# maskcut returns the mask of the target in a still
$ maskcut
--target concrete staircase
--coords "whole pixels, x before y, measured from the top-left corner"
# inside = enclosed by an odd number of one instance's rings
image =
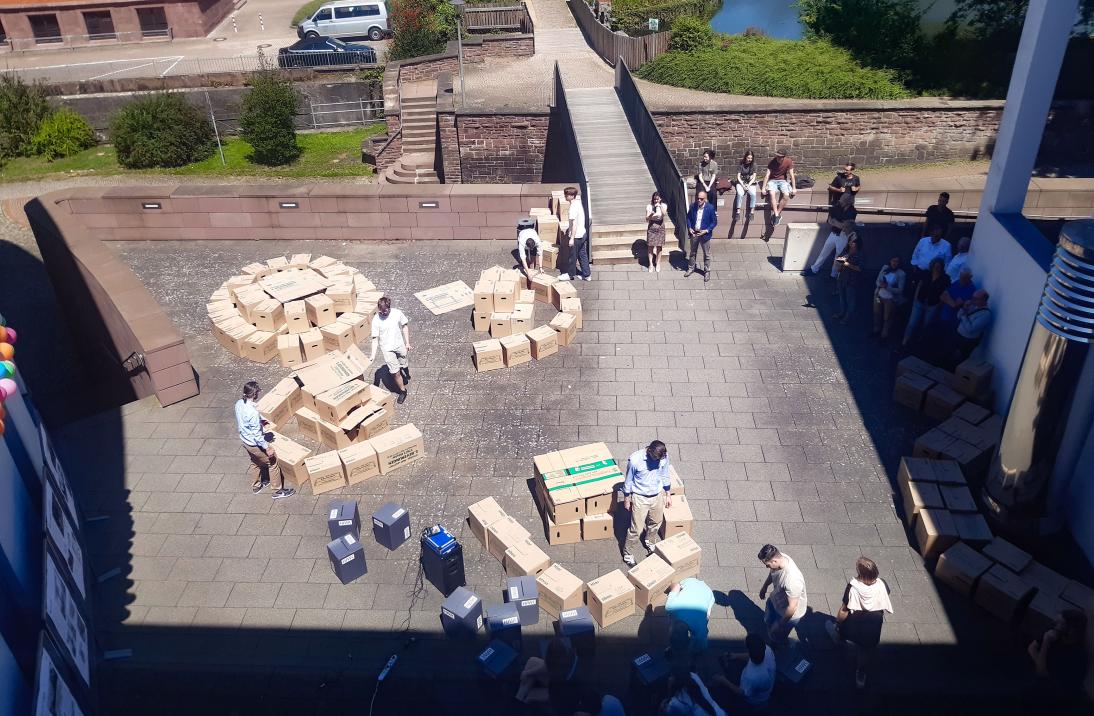
[[[435,81],[405,82],[400,88],[400,118],[402,138],[402,156],[382,173],[380,182],[394,184],[438,184],[439,179],[434,168],[435,164],[437,126],[436,105],[437,86]]]
[[[635,247],[635,242],[646,239],[645,207],[656,188],[614,88],[610,88],[566,89],[565,95],[589,187],[592,218],[591,259],[596,264],[635,263],[635,257],[645,255],[645,248]],[[666,220],[666,251],[675,246],[672,223]]]

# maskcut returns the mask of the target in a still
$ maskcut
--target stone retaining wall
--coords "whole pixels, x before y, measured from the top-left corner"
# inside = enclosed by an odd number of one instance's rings
[[[466,114],[462,112],[444,117],[442,124],[442,153],[445,158],[446,182],[481,183],[522,183],[541,181],[550,115]],[[458,146],[459,176],[448,170],[449,157],[454,154],[445,144],[451,142],[454,137]]]

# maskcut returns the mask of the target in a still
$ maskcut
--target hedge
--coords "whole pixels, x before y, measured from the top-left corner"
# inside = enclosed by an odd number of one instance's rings
[[[866,68],[858,64],[849,52],[818,40],[776,40],[764,37],[722,36],[722,46],[688,53],[670,51],[638,70],[637,76],[649,81],[699,90],[742,95],[830,99],[895,99],[909,97],[910,93],[895,79],[892,71]]]

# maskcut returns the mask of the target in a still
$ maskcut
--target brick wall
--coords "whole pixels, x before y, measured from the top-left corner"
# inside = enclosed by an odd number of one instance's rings
[[[439,145],[441,164],[441,172],[444,182],[449,184],[462,183],[462,173],[461,160],[456,122],[456,115],[452,112],[442,112],[437,115],[439,138]]]
[[[732,167],[746,149],[752,149],[761,165],[765,165],[776,147],[788,147],[799,168],[823,173],[847,161],[869,166],[955,159],[976,159],[990,156],[1002,110],[994,108],[948,110],[932,109],[836,109],[821,111],[780,110],[704,112],[654,112],[655,121],[682,173],[689,174],[697,166],[703,150],[712,146],[717,152],[719,166]]]
[[[400,82],[416,81],[434,79],[443,72],[458,73],[459,68],[457,56],[434,56],[428,59],[419,61],[408,61],[401,64],[399,78]]]
[[[549,119],[549,114],[531,115],[506,115],[500,114],[474,115],[460,113],[455,118],[462,183],[533,183],[541,180]],[[453,182],[453,178],[446,174],[446,181]]]
[[[509,58],[530,56],[534,54],[534,39],[532,35],[500,35],[477,38],[465,39],[463,43],[463,58],[465,63],[475,64],[484,62],[488,58]],[[444,53],[427,57],[405,60],[399,63],[399,81],[415,81],[435,79],[442,73],[459,74],[459,61],[456,42],[450,42]]]

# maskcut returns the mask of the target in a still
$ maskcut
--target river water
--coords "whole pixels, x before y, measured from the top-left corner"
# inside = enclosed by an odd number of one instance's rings
[[[770,37],[785,39],[800,39],[802,35],[802,27],[798,19],[798,10],[794,0],[724,0],[721,8],[711,21],[711,25],[716,31],[729,34],[743,33],[750,26],[761,30]],[[945,21],[954,8],[954,0],[919,0],[920,6],[928,9],[924,17],[924,26],[928,29]]]

